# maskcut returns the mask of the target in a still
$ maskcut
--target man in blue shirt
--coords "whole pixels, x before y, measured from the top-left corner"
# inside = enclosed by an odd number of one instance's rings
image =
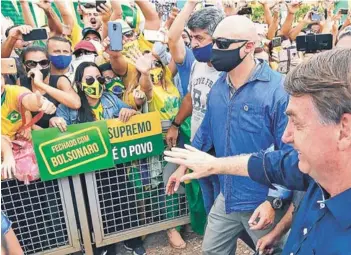
[[[282,75],[271,70],[267,63],[254,58],[255,43],[258,39],[254,23],[244,16],[230,16],[221,21],[217,27],[213,36],[214,40],[211,62],[215,69],[222,72],[219,78],[210,91],[208,96],[207,109],[203,122],[198,130],[192,143],[195,147],[203,151],[209,151],[213,146],[218,157],[230,156],[270,149],[290,150],[291,146],[282,144],[281,139],[287,120],[284,113],[288,102],[288,94],[284,91]],[[270,203],[265,201],[268,194],[268,187],[257,183],[248,178],[226,175],[220,175],[220,193],[210,212],[203,244],[203,254],[235,254],[237,236],[242,230],[246,230],[255,243],[263,236],[267,234],[280,220],[288,207],[276,209],[275,219],[267,216],[272,209]],[[282,193],[281,199],[286,200],[285,204],[289,206],[290,190]],[[283,244],[279,243],[275,245],[275,254],[280,254],[279,247]],[[259,214],[253,213],[257,209],[261,211]],[[256,218],[261,218],[257,223]],[[259,230],[262,226],[264,230]]]
[[[176,149],[168,155],[178,158],[166,158],[171,162],[185,165],[193,169],[194,173],[182,177],[181,181],[194,178],[200,178],[214,174],[228,174],[242,176],[249,176],[254,180],[269,187],[274,183],[278,183],[291,189],[307,191],[295,216],[289,237],[283,251],[283,255],[308,254],[351,254],[351,123],[351,49],[336,49],[318,54],[299,66],[288,75],[285,82],[285,88],[291,96],[286,113],[290,118],[283,137],[283,142],[292,144],[295,150],[287,151],[260,152],[256,154],[217,159],[212,156],[188,146],[188,150]]]

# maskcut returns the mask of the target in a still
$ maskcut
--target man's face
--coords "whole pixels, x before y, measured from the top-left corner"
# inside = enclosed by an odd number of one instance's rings
[[[321,123],[319,114],[315,108],[311,96],[306,95],[299,97],[291,96],[289,104],[286,112],[289,117],[289,120],[282,139],[284,143],[290,144],[297,150],[299,159],[299,169],[304,173],[309,175],[313,178],[318,180],[323,171],[331,171],[337,164],[336,151],[337,153],[337,142],[339,135],[338,129],[336,125],[330,124],[326,125]]]
[[[61,55],[70,56],[72,53],[71,48],[69,43],[65,42],[58,41],[54,40],[50,40],[48,44],[48,52],[49,54],[54,56]]]
[[[108,83],[111,79],[112,79],[116,77],[116,74],[111,70],[107,70],[103,72],[102,73]]]
[[[86,12],[83,16],[83,19],[84,27],[91,27],[97,30],[100,29],[102,21],[101,22],[101,17],[97,11],[96,12],[96,8],[88,8],[87,7]]]
[[[132,30],[125,32],[122,34],[123,38],[122,40],[123,42],[123,46],[126,43],[133,41],[137,39],[136,33]]]
[[[84,40],[89,41],[95,41],[100,43],[101,42],[100,38],[95,34],[93,33],[89,33],[85,36]]]
[[[206,30],[200,29],[196,29],[192,31],[190,29],[191,42],[191,46],[193,49],[196,48],[201,48],[208,45],[208,44],[212,43],[212,37],[208,34]]]

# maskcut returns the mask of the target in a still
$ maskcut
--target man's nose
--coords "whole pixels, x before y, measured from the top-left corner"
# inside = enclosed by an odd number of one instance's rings
[[[288,124],[283,134],[282,139],[282,140],[285,144],[289,144],[293,143],[294,140],[293,133],[289,124]]]

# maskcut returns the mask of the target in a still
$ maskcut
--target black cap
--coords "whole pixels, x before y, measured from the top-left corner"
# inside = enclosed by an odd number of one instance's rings
[[[101,42],[102,39],[100,33],[93,28],[91,27],[87,27],[83,29],[82,32],[83,39],[85,39],[85,37],[89,34],[94,34],[98,36]]]

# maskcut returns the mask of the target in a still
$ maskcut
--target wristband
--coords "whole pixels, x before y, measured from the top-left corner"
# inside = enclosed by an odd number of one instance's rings
[[[180,124],[176,123],[174,119],[171,124],[177,128],[181,127],[180,126]]]

